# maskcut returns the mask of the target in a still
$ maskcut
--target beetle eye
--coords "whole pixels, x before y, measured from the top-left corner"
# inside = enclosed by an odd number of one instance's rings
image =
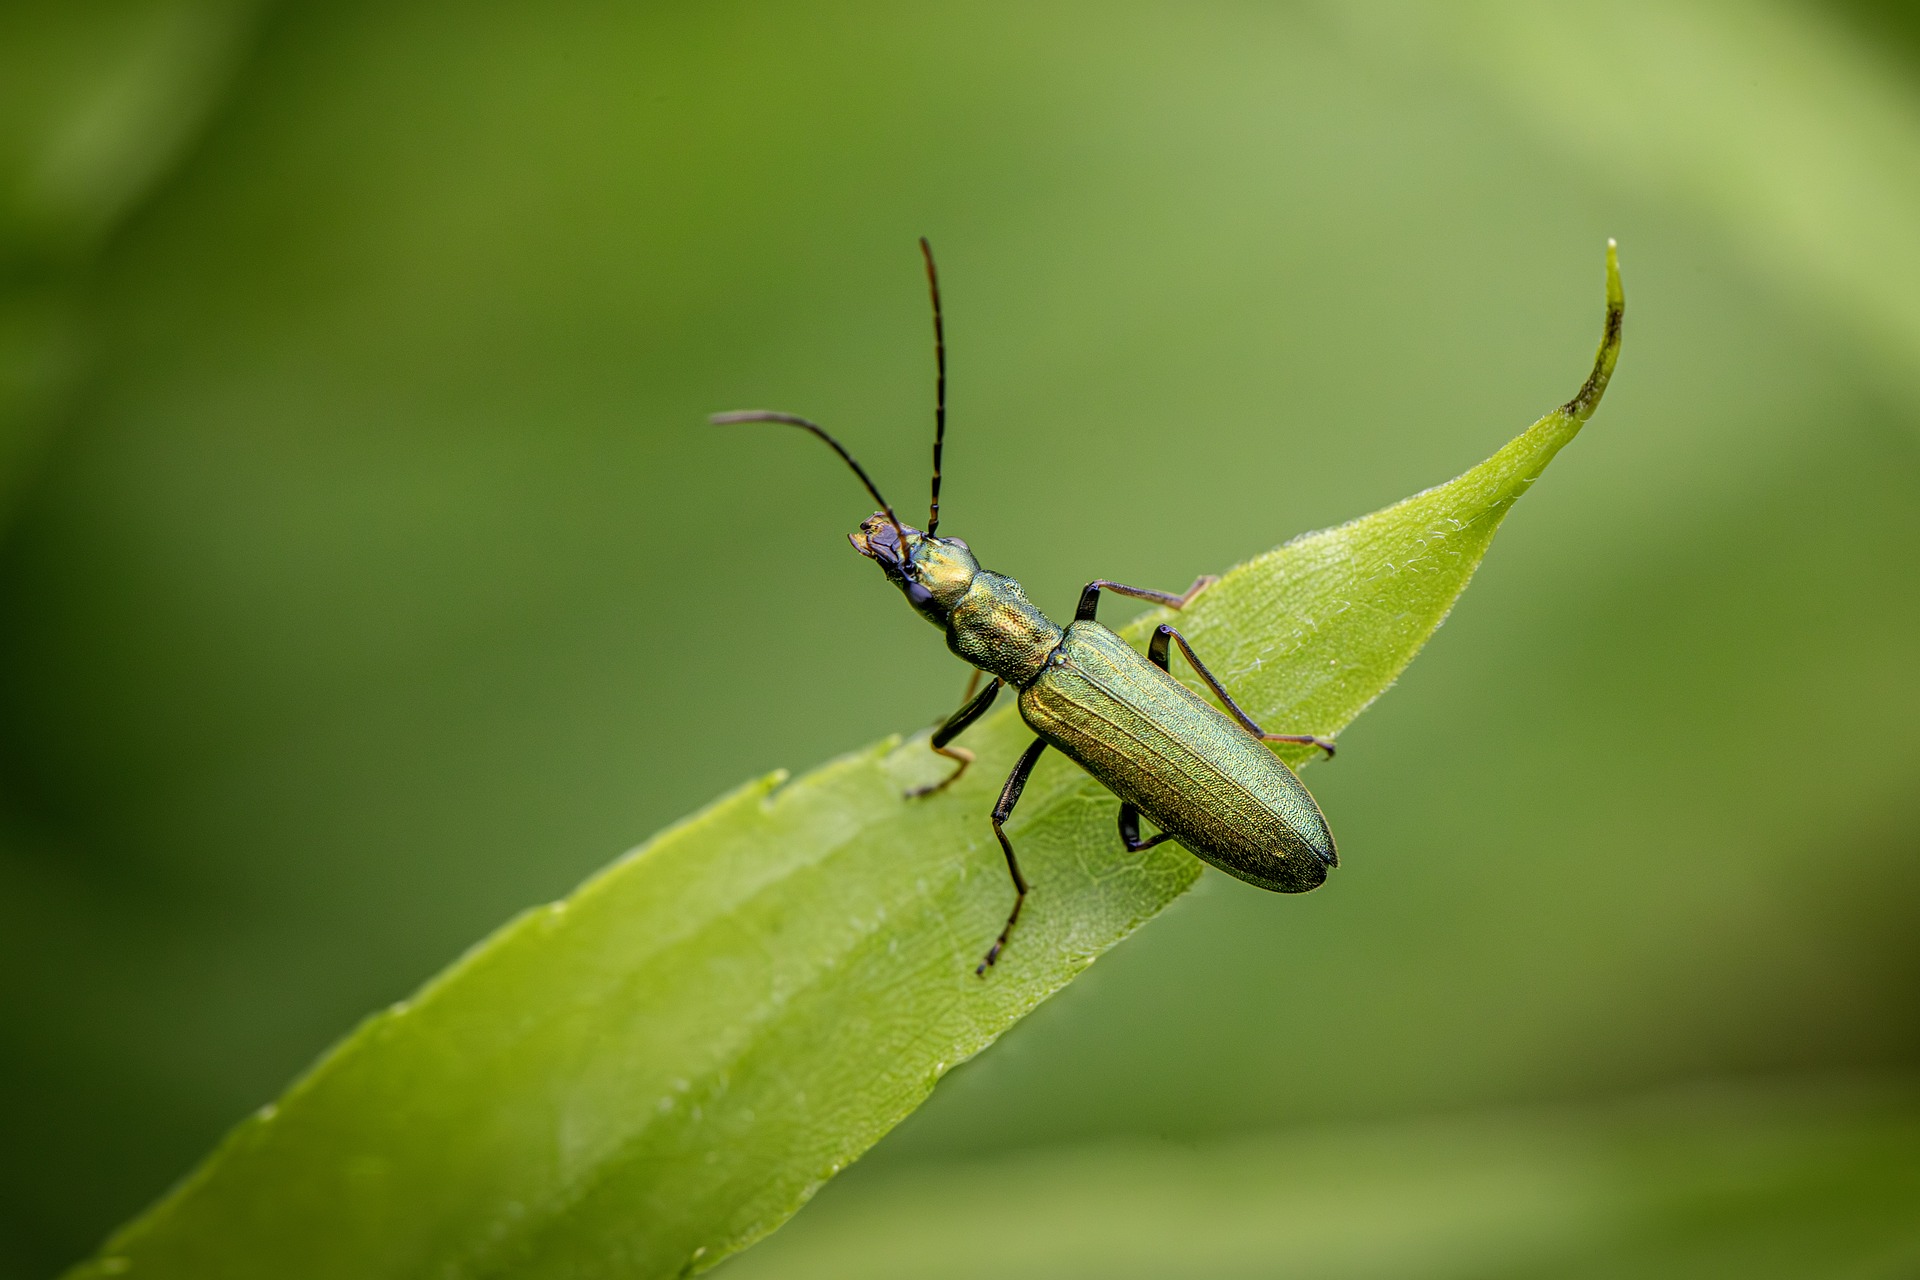
[[[905,593],[910,603],[917,608],[923,606],[932,600],[933,594],[930,589],[922,584],[908,580],[905,589]]]

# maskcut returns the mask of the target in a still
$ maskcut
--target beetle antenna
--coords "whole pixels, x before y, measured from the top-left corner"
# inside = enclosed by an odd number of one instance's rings
[[[937,528],[939,517],[942,457],[946,416],[946,368],[941,300],[934,258],[928,239],[924,236],[918,239],[925,263],[932,305],[935,341],[936,369],[936,434],[933,449],[933,464],[928,535],[932,536]]]
[[[857,476],[896,530],[902,557],[906,556],[907,544],[904,529],[893,510],[864,469],[842,444],[816,423],[796,415],[762,410],[747,410],[710,415],[708,420],[711,425],[723,425],[764,422],[791,425],[806,430],[822,440],[835,451]]]

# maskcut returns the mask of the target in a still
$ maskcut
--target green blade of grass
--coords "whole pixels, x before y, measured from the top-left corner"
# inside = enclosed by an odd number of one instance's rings
[[[979,1051],[1193,883],[1201,864],[1174,845],[1128,856],[1114,834],[1115,801],[1069,764],[1054,758],[1037,772],[1011,828],[1035,889],[1007,955],[984,981],[973,970],[1010,904],[1011,888],[985,816],[1002,776],[1031,735],[1009,708],[967,735],[980,763],[955,787],[915,803],[900,793],[945,768],[919,738],[883,742],[787,783],[776,775],[751,784],[633,851],[564,900],[516,918],[408,1000],[368,1020],[272,1105],[238,1127],[182,1185],[114,1238],[73,1276],[650,1277],[703,1269],[773,1229],[925,1098],[943,1072]],[[1184,630],[1254,717],[1278,729],[1334,734],[1388,687],[1442,620],[1484,554],[1502,517],[1595,408],[1618,353],[1621,288],[1609,248],[1607,325],[1593,374],[1579,394],[1469,473],[1376,514],[1293,542],[1234,569],[1183,614]],[[1137,641],[1156,618],[1127,629]]]

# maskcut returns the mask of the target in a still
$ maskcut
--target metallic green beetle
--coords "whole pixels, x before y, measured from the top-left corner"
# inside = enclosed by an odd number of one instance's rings
[[[822,439],[849,465],[881,508],[849,537],[857,552],[874,560],[920,614],[945,632],[950,650],[992,679],[932,733],[931,748],[957,764],[941,782],[906,793],[911,798],[939,791],[963,775],[974,756],[951,742],[990,707],[1005,684],[1017,689],[1020,715],[1037,736],[1013,767],[990,817],[1017,894],[1005,925],[975,970],[982,977],[1007,945],[1029,889],[1004,828],[1036,762],[1049,745],[1071,758],[1120,798],[1118,829],[1126,849],[1137,853],[1170,838],[1227,873],[1271,891],[1304,892],[1319,886],[1337,861],[1334,841],[1318,805],[1291,769],[1263,744],[1269,742],[1312,744],[1333,755],[1333,743],[1308,734],[1268,734],[1240,709],[1176,629],[1158,626],[1144,658],[1094,618],[1103,589],[1179,610],[1217,579],[1205,575],[1178,595],[1096,579],[1083,589],[1073,622],[1062,629],[1030,602],[1016,580],[982,568],[964,540],[937,537],[945,417],[944,335],[937,276],[929,244],[921,239],[936,327],[936,426],[929,524],[924,532],[902,523],[857,460],[819,425],[794,415],[755,410],[713,415],[711,423],[775,422],[800,427]],[[1225,714],[1175,680],[1168,669],[1173,643],[1225,707]],[[1140,837],[1142,814],[1160,829],[1155,835]]]

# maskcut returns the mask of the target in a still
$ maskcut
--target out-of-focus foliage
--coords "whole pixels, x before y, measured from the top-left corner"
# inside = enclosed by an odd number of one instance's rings
[[[85,322],[74,313],[87,267],[112,231],[189,145],[227,84],[258,7],[249,0],[76,0],[56,5],[13,4],[0,10],[0,522],[4,520],[48,432],[57,425],[88,345]]]
[[[1532,1276],[1693,1280],[1720,1276],[1759,1280],[1821,1276],[1900,1280],[1920,1267],[1920,1101],[1912,1089],[1855,1085],[1823,1090],[1694,1089],[1604,1108],[1506,1112],[1304,1130],[1185,1144],[1139,1139],[934,1165],[867,1187],[858,1176],[829,1190],[801,1222],[729,1268],[728,1280],[895,1277],[1132,1278],[1431,1280]]]
[[[773,1229],[926,1097],[941,1074],[979,1051],[1194,882],[1201,865],[1172,843],[1138,856],[1117,851],[1113,800],[1089,777],[1056,761],[1028,787],[1012,828],[1035,893],[996,969],[981,976],[976,959],[1003,919],[1002,853],[979,819],[1033,732],[1006,706],[965,735],[979,765],[937,795],[909,803],[903,793],[947,768],[918,738],[885,742],[778,788],[777,774],[671,829],[558,903],[520,916],[407,1001],[370,1020],[275,1103],[247,1121],[175,1193],[113,1238],[76,1276],[222,1277],[679,1275],[707,1268]],[[1361,519],[1293,541],[1227,573],[1180,615],[1182,630],[1230,676],[1239,705],[1260,721],[1330,737],[1385,691],[1447,614],[1507,513],[1592,412],[1618,355],[1620,281],[1609,249],[1606,334],[1593,376],[1578,396],[1465,475]],[[1139,645],[1162,610],[1124,633]]]
[[[617,850],[754,772],[814,762],[948,710],[964,677],[841,537],[864,509],[846,479],[775,446],[698,430],[704,412],[758,401],[807,409],[844,432],[886,486],[911,494],[924,471],[930,375],[914,234],[941,247],[955,369],[947,519],[1056,609],[1091,575],[1168,584],[1453,473],[1564,392],[1568,354],[1591,341],[1591,246],[1613,233],[1629,248],[1636,302],[1631,363],[1551,502],[1520,513],[1461,613],[1313,782],[1342,842],[1338,883],[1294,903],[1213,878],[962,1073],[870,1158],[872,1179],[959,1153],[1110,1135],[1196,1135],[1485,1104],[1574,1101],[1701,1077],[1913,1068],[1920,979],[1920,670],[1920,443],[1910,230],[1920,222],[1915,76],[1890,15],[1779,4],[1345,6],[538,6],[491,8],[411,1],[278,7],[259,31],[196,142],[53,267],[72,319],[33,422],[63,424],[0,548],[0,1256],[13,1274],[42,1277],[88,1249],[345,1030],[527,903],[555,897]],[[72,5],[14,6],[7,21],[49,32]],[[8,315],[38,303],[8,275]]]

